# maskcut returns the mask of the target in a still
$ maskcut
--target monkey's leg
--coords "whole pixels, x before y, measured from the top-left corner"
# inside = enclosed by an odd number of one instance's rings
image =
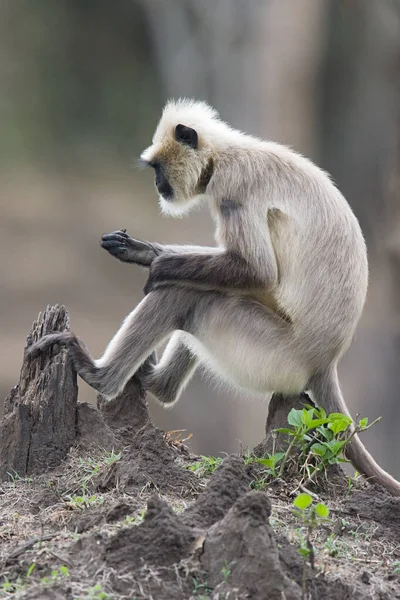
[[[212,292],[202,292],[183,288],[165,287],[151,293],[143,299],[137,307],[126,319],[120,329],[111,341],[100,359],[94,361],[86,347],[76,335],[70,332],[57,333],[45,336],[27,350],[31,355],[41,352],[56,344],[67,345],[75,369],[82,379],[106,397],[113,398],[124,389],[127,382],[157,346],[170,336],[175,330],[190,330],[198,313],[200,322],[205,314],[206,306],[213,302],[219,294]],[[192,358],[189,362],[189,354],[185,351],[175,356],[174,360],[179,363],[183,379],[189,376],[194,366]],[[166,368],[162,360],[159,373],[169,373],[169,385],[171,389],[170,398],[173,394],[173,390],[179,391],[180,376],[173,381],[170,368]],[[160,379],[156,377],[152,384],[159,390],[158,383]]]
[[[181,394],[194,373],[199,362],[199,359],[194,354],[186,345],[182,339],[182,333],[176,330],[173,334],[158,364],[155,364],[144,376],[140,375],[140,379],[145,389],[151,392],[164,407],[171,406],[178,401]]]
[[[68,333],[56,334],[43,338],[32,348],[31,352],[43,350],[56,343],[62,343],[68,346],[75,369],[84,380],[106,397],[112,398],[122,391],[129,380],[155,348],[177,330],[187,332],[195,350],[214,372],[242,387],[263,393],[274,390],[290,393],[302,391],[310,377],[303,355],[293,350],[291,326],[261,305],[242,296],[234,296],[212,291],[205,291],[175,286],[156,289],[148,295],[127,318],[108,346],[103,356],[95,362],[85,347],[75,335]]]

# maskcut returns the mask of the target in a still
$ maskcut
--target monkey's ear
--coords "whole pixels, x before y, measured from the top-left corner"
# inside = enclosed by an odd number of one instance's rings
[[[175,129],[175,139],[180,142],[194,149],[198,149],[198,136],[197,131],[193,129],[182,124],[178,124]]]

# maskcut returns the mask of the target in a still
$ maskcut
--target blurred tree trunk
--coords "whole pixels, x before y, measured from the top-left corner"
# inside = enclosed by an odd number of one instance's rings
[[[400,249],[400,220],[398,179],[400,131],[400,97],[399,80],[400,58],[400,4],[392,0],[371,1],[359,0],[330,0],[330,28],[326,59],[322,69],[320,106],[321,110],[320,151],[322,165],[333,175],[336,182],[352,205],[361,223],[368,244],[371,275],[369,297],[363,321],[350,355],[356,356],[352,362],[345,361],[351,368],[350,383],[359,411],[372,417],[382,414],[384,419],[377,432],[371,431],[366,437],[376,455],[394,474],[399,473],[396,459],[400,449],[397,424],[400,418],[398,391],[400,384],[398,332],[400,281],[399,267]],[[378,438],[384,434],[391,439],[384,444]],[[385,446],[386,456],[378,455]],[[350,407],[354,401],[351,396],[349,400]]]
[[[311,148],[314,135],[315,94],[314,85],[316,71],[319,65],[324,35],[324,19],[329,0],[251,0],[209,0],[202,2],[195,0],[143,0],[143,7],[147,13],[153,36],[166,96],[171,97],[187,96],[208,101],[223,110],[223,118],[245,131],[262,136],[267,135],[277,140],[290,143],[306,151]]]

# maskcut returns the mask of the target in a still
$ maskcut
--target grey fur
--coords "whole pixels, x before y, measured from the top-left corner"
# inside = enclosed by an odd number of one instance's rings
[[[217,248],[160,245],[132,239],[123,230],[103,237],[102,246],[117,258],[149,267],[148,295],[127,318],[100,359],[93,361],[85,347],[75,336],[44,338],[32,350],[42,350],[53,343],[67,343],[77,371],[88,383],[110,398],[116,396],[160,342],[172,338],[161,360],[141,374],[144,383],[164,404],[173,404],[200,361],[222,378],[240,387],[264,394],[272,391],[290,394],[311,390],[314,399],[329,412],[348,412],[338,383],[337,364],[350,344],[365,301],[368,279],[366,248],[358,222],[346,201],[325,173],[305,158],[283,146],[251,137],[232,129],[220,120],[214,110],[204,104],[183,100],[166,106],[150,147],[142,155],[143,162],[161,166],[165,189],[174,191],[167,199],[160,196],[161,207],[167,214],[182,215],[199,202],[208,200],[216,226]],[[379,467],[358,438],[348,447],[348,457],[360,473],[383,485],[394,494],[400,495],[400,484]],[[173,137],[179,123],[197,132],[197,145],[182,144]]]

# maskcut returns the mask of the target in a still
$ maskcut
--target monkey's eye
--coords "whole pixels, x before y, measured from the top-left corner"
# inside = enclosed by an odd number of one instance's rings
[[[198,135],[196,130],[181,124],[178,124],[175,129],[175,139],[179,142],[190,147],[190,148],[197,149],[198,147]]]

